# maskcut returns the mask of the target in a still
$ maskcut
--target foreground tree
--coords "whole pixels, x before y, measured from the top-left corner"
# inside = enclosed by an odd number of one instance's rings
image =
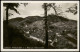
[[[9,41],[8,44],[8,46],[12,46],[11,43],[12,45],[12,41],[15,35],[11,33],[13,32],[11,32],[12,28],[11,30],[12,26],[11,28],[8,26],[9,21],[8,23],[9,18],[8,20],[10,14],[9,13],[9,9],[12,10],[13,10],[17,13],[20,14],[18,10],[16,9],[21,5],[18,3],[3,3],[3,6],[6,7],[6,24],[7,26],[6,27],[8,35],[7,36],[9,37],[5,39],[8,41]],[[29,3],[21,3],[25,6]],[[6,35],[7,34],[4,35],[5,37]],[[9,31],[10,31],[10,32],[9,33]],[[5,42],[5,44],[6,44],[6,43]]]
[[[16,13],[21,14],[16,10],[18,9],[16,9],[19,5],[19,3],[3,3],[3,6],[6,7],[6,21],[8,25],[8,21],[9,13],[9,9],[12,10],[14,10]],[[15,8],[15,7],[16,7],[16,8]]]
[[[59,6],[55,5],[58,3],[48,3],[47,6],[48,10],[52,9],[51,8],[54,10],[56,16],[57,15],[58,16],[63,14],[63,12],[60,5]]]
[[[18,10],[16,9],[21,5],[18,3],[3,3],[3,6],[6,7],[6,21],[8,25],[8,19],[10,14],[9,13],[9,9],[12,10],[13,10],[17,13],[20,14]],[[29,3],[20,3],[23,4],[25,6]]]
[[[45,3],[41,6],[44,8],[44,14],[45,20],[44,18],[45,24],[45,48],[48,48],[48,31],[47,20],[47,3]]]
[[[51,9],[49,8],[53,8],[55,12],[55,15],[59,15],[59,14],[56,8],[57,8],[55,4],[56,3],[45,3],[41,6],[44,8],[44,15],[45,19],[44,17],[45,25],[45,48],[48,48],[49,44],[48,46],[48,31],[47,18],[47,11]]]
[[[49,11],[51,7],[52,8],[53,8],[55,12],[55,15],[58,15],[56,8],[56,7],[55,3],[48,3],[47,5]]]

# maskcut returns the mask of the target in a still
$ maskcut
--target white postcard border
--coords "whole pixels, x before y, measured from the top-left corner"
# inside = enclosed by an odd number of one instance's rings
[[[1,51],[79,51],[79,1],[25,1],[27,2],[23,1],[1,1]],[[78,16],[77,21],[78,19],[77,26],[78,27],[77,30],[78,35],[77,38],[78,38],[77,41],[77,49],[3,49],[3,3],[78,3],[78,13],[77,18]]]

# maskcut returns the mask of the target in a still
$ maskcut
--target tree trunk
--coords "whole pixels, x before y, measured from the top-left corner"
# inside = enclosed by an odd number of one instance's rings
[[[8,46],[12,45],[11,44],[11,38],[12,38],[9,32],[8,20],[8,15],[9,7],[7,5],[6,10],[6,25],[8,32],[7,30],[8,36]]]
[[[6,22],[8,25],[8,11],[9,9],[7,5],[6,10]]]
[[[45,13],[44,11],[45,19],[45,47],[47,50],[48,46],[48,31],[47,20],[47,3],[44,3],[44,7],[45,5],[44,9]]]

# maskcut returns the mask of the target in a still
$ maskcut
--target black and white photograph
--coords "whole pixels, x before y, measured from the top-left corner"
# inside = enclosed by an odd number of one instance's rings
[[[24,49],[28,50],[32,49],[33,51],[34,49],[41,50],[48,50],[46,49],[51,50],[49,49],[53,50],[57,50],[59,49],[61,50],[65,50],[66,48],[67,52],[69,50],[78,50],[79,48],[79,31],[78,33],[79,29],[79,3],[77,0],[76,2],[72,1],[50,1],[52,2],[46,1],[31,1],[33,2],[29,1],[28,2],[26,1],[5,1],[0,3],[2,4],[1,7],[2,7],[1,10],[1,46],[2,50],[12,50],[12,48],[14,52],[15,49],[19,50],[17,49],[22,50],[20,49],[24,50]]]

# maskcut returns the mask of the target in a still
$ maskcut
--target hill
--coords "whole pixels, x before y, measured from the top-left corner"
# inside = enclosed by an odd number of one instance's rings
[[[48,21],[48,25],[47,23],[48,27],[48,35],[49,39],[47,40],[49,40],[49,44],[53,47],[58,48],[56,49],[63,48],[69,48],[70,49],[78,47],[77,46],[77,21],[67,19],[63,17],[54,15],[50,15],[47,17]],[[45,23],[44,18],[45,17],[35,16],[28,16],[30,17],[22,18],[16,18],[9,20],[9,24],[8,25],[11,32],[10,31],[11,37],[13,34],[14,37],[17,36],[20,38],[21,37],[23,37],[28,38],[26,37],[30,38],[29,37],[33,39],[34,40],[35,39],[39,39],[39,42],[42,42],[40,41],[45,42],[45,33],[44,26],[45,28],[44,21]],[[4,23],[4,27],[5,25],[4,29],[4,31],[6,27],[5,20]],[[33,47],[35,47],[39,44],[37,44]],[[5,33],[5,31],[4,32],[5,34],[4,35],[4,37],[7,32]],[[41,45],[41,47],[45,47],[43,46]],[[28,41],[27,45],[29,43]],[[31,41],[30,39],[29,41]],[[31,43],[30,45],[32,45]],[[36,40],[35,41],[36,43]],[[12,42],[13,44],[13,41]]]

